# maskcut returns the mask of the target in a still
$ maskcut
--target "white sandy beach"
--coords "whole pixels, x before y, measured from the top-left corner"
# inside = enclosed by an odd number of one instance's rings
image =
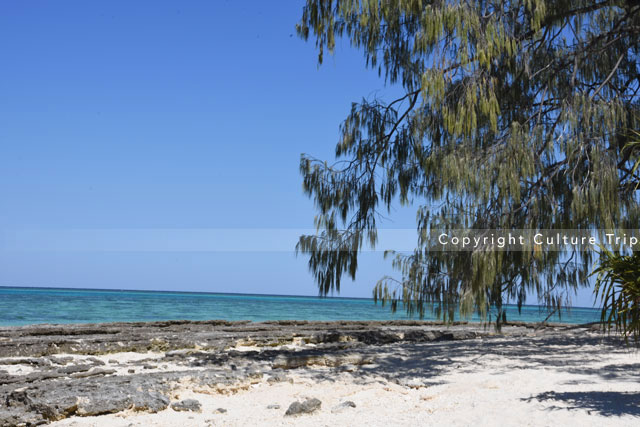
[[[333,367],[315,366],[288,370],[287,374],[292,381],[270,383],[267,376],[224,393],[196,387],[187,382],[174,389],[172,400],[195,398],[202,404],[201,412],[177,412],[169,408],[154,414],[128,411],[116,414],[82,418],[73,417],[51,424],[55,426],[170,426],[184,425],[223,426],[292,425],[360,425],[364,426],[415,425],[573,425],[577,426],[636,425],[640,422],[640,353],[621,347],[602,343],[598,334],[589,331],[585,337],[547,332],[531,332],[527,336],[426,343],[393,344],[376,347],[373,365]],[[313,413],[293,417],[284,415],[290,403],[316,397],[322,402],[321,408]],[[344,401],[352,401],[356,407],[338,407]]]

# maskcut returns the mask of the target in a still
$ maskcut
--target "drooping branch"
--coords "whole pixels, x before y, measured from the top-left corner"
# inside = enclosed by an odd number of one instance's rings
[[[612,226],[640,219],[636,172],[632,170],[634,157],[625,147],[628,141],[626,129],[639,127],[640,3],[625,1],[455,1],[441,2],[399,1],[377,2],[308,0],[299,29],[303,37],[315,36],[317,49],[332,48],[337,37],[347,38],[364,53],[367,66],[378,69],[388,82],[402,85],[406,94],[388,103],[364,101],[355,105],[343,125],[336,151],[339,164],[332,166],[304,157],[301,166],[306,192],[315,200],[319,211],[319,234],[299,246],[310,258],[310,266],[323,293],[339,287],[339,277],[344,271],[353,275],[365,233],[373,244],[382,206],[416,201],[419,206],[418,229],[568,227],[582,228]],[[521,304],[531,292],[548,306],[556,306],[581,283],[590,262],[588,254],[580,254],[572,264],[563,266],[570,253],[550,252],[539,254],[507,251],[499,254],[430,252],[419,239],[413,255],[399,254],[393,264],[403,277],[380,282],[375,290],[378,298],[422,315],[430,303],[451,317],[456,303],[465,314],[473,307],[482,311],[514,297]]]

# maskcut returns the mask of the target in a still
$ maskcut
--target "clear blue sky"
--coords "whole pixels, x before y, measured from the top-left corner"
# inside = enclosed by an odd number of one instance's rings
[[[302,194],[298,165],[301,152],[331,160],[340,124],[354,101],[376,94],[382,97],[391,92],[372,70],[365,70],[363,57],[345,43],[318,69],[315,46],[296,37],[294,27],[300,16],[303,1],[107,1],[7,1],[0,3],[0,44],[3,58],[0,73],[0,230],[271,228],[309,228],[313,226],[314,204]],[[292,252],[237,253],[177,252],[21,251],[0,251],[0,285],[149,289],[296,294],[312,295],[317,292],[303,256],[297,260]],[[342,296],[369,296],[376,279],[392,270],[379,253],[364,255],[358,282],[345,281]],[[415,227],[413,212],[400,210],[390,227]],[[575,300],[580,305],[591,305],[590,291]]]

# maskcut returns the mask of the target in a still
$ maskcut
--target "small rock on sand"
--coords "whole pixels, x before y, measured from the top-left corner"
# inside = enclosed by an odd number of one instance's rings
[[[185,399],[171,404],[171,408],[177,411],[188,411],[201,412],[201,405],[199,401],[194,399]]]
[[[288,377],[285,375],[281,373],[280,373],[273,375],[267,379],[267,381],[270,385],[271,384],[288,381]]]
[[[350,408],[355,408],[356,404],[352,401],[344,401],[338,405],[334,406],[331,411],[333,413],[339,413]]]
[[[308,399],[303,402],[293,402],[286,411],[285,416],[292,416],[304,414],[310,414],[320,409],[321,405],[321,401],[316,398],[311,398],[313,399]]]
[[[271,404],[267,406],[267,409],[280,409],[280,405],[276,404]]]

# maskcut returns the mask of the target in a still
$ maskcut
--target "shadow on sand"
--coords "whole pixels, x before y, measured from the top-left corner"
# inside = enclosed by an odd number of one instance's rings
[[[541,401],[552,401],[563,402],[566,406],[551,406],[547,409],[553,410],[570,409],[580,409],[587,410],[589,413],[594,412],[604,416],[618,416],[627,415],[640,416],[640,393],[632,392],[596,391],[574,392],[558,392],[548,391],[523,400],[529,402],[534,400]]]

